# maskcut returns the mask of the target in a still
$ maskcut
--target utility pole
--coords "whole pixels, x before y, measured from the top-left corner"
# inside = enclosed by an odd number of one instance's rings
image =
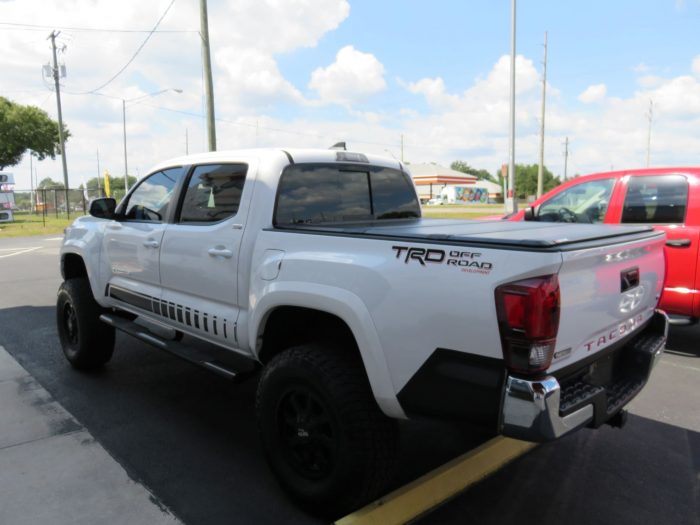
[[[505,201],[507,212],[517,212],[517,201],[515,191],[515,79],[516,57],[516,0],[511,0],[511,53],[510,76],[510,125],[509,148],[509,158],[508,189],[507,197]]]
[[[648,122],[648,130],[647,145],[646,164],[646,168],[650,167],[650,155],[651,139],[651,135],[653,116],[653,100],[650,99],[649,104],[649,109],[647,114]]]
[[[568,158],[569,152],[569,141],[568,136],[566,136],[564,144],[565,148],[564,153],[564,181],[568,180],[567,179]]]
[[[126,105],[126,100],[122,98],[123,120],[123,140],[124,162],[124,174],[125,196],[129,189],[128,186],[128,173],[127,150],[126,125],[125,117]]]
[[[65,189],[66,191],[66,210],[69,219],[70,217],[70,207],[68,201],[68,193],[69,187],[64,137],[63,128],[62,110],[60,94],[59,71],[57,60],[57,55],[55,39],[61,33],[54,30],[47,39],[51,39],[53,62],[53,76],[56,94],[59,130],[59,138]]]
[[[545,112],[546,90],[547,66],[547,32],[545,32],[544,41],[544,56],[543,65],[542,88],[541,113],[540,143],[539,160],[537,186],[537,198],[541,198],[543,191],[543,180],[544,158],[545,125]]]
[[[216,151],[216,138],[214,108],[214,98],[211,66],[207,8],[207,0],[200,0],[200,35],[202,42],[202,57],[204,72],[204,77],[207,115],[207,131],[209,151]]]
[[[404,136],[405,135],[401,134],[401,161],[403,164],[404,160]]]

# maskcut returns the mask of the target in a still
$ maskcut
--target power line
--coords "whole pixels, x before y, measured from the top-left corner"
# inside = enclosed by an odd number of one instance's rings
[[[198,33],[198,30],[152,30],[122,29],[101,28],[81,27],[59,26],[52,26],[22,23],[0,22],[0,26],[6,26],[6,30],[29,31],[38,31],[43,32],[47,29],[55,29],[64,31],[81,32],[119,33]]]
[[[321,135],[260,125],[256,123],[247,123],[239,122],[219,117],[215,117],[216,121],[241,127],[252,128],[283,133],[300,136],[304,136],[326,140],[335,140],[335,137],[331,137],[327,135]],[[152,104],[142,103],[142,105],[156,109],[190,116],[202,119],[206,119],[206,115],[154,105]],[[349,138],[348,140],[355,143],[388,147],[396,147],[400,144],[392,143],[383,143],[359,140]],[[410,147],[421,148],[422,146],[415,145]]]
[[[176,0],[172,0],[158,20],[151,31],[149,31],[145,39],[137,49],[133,55],[119,71],[108,80],[98,87],[81,94],[93,94],[107,86],[119,76],[135,59],[144,47],[169,11]]]
[[[261,130],[271,131],[293,135],[310,137],[320,139],[331,141],[337,138],[326,135],[307,133],[280,128],[266,126],[255,123],[245,123],[219,117],[215,117],[216,121],[236,126],[248,128],[255,128]],[[170,108],[142,102],[138,102],[138,104],[155,109],[197,118],[200,119],[206,119],[206,115],[198,113]],[[361,140],[356,140],[351,137],[346,140],[356,143],[386,147],[397,147],[403,145],[395,143],[383,143]],[[90,94],[122,101],[121,97],[95,92]],[[415,144],[403,144],[404,147],[410,147],[416,149],[429,149],[428,146]],[[84,95],[89,93],[78,93],[63,90],[61,93],[71,95]]]

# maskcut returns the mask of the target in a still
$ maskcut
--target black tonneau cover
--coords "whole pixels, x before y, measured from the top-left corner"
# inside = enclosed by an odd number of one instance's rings
[[[652,227],[643,225],[622,226],[614,225],[525,222],[430,219],[417,219],[385,220],[368,223],[343,223],[324,225],[312,225],[306,224],[277,226],[274,230],[323,235],[360,237],[456,245],[481,245],[509,249],[553,251],[560,251],[662,236],[662,232],[654,231]]]

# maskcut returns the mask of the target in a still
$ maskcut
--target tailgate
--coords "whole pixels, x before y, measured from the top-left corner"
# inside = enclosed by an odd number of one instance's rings
[[[576,363],[602,351],[627,336],[638,331],[652,317],[662,291],[665,272],[664,245],[664,234],[660,233],[651,238],[629,242],[562,252],[562,265],[559,275],[561,298],[560,321],[555,353],[549,373]]]

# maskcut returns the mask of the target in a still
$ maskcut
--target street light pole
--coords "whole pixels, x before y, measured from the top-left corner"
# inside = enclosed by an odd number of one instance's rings
[[[128,172],[127,149],[126,124],[126,100],[122,98],[123,120],[123,139],[124,161],[124,176],[125,194],[129,191],[128,182]]]
[[[545,112],[547,72],[547,33],[545,30],[544,43],[544,58],[543,65],[542,88],[540,134],[540,145],[538,170],[537,187],[537,198],[541,198],[543,191],[543,181],[544,159],[545,124]]]
[[[506,203],[506,208],[508,212],[517,212],[517,202],[515,190],[515,93],[515,80],[516,58],[516,0],[512,0],[512,5],[511,14],[512,18],[511,23],[511,56],[510,79],[510,127],[509,154],[508,193]]]
[[[130,99],[122,99],[123,127],[123,140],[124,162],[124,175],[125,193],[129,191],[128,178],[127,142],[126,127],[126,106],[127,102],[134,102],[159,95],[169,91],[173,91],[177,93],[182,93],[182,89],[174,88],[167,88],[159,91],[137,97]]]

